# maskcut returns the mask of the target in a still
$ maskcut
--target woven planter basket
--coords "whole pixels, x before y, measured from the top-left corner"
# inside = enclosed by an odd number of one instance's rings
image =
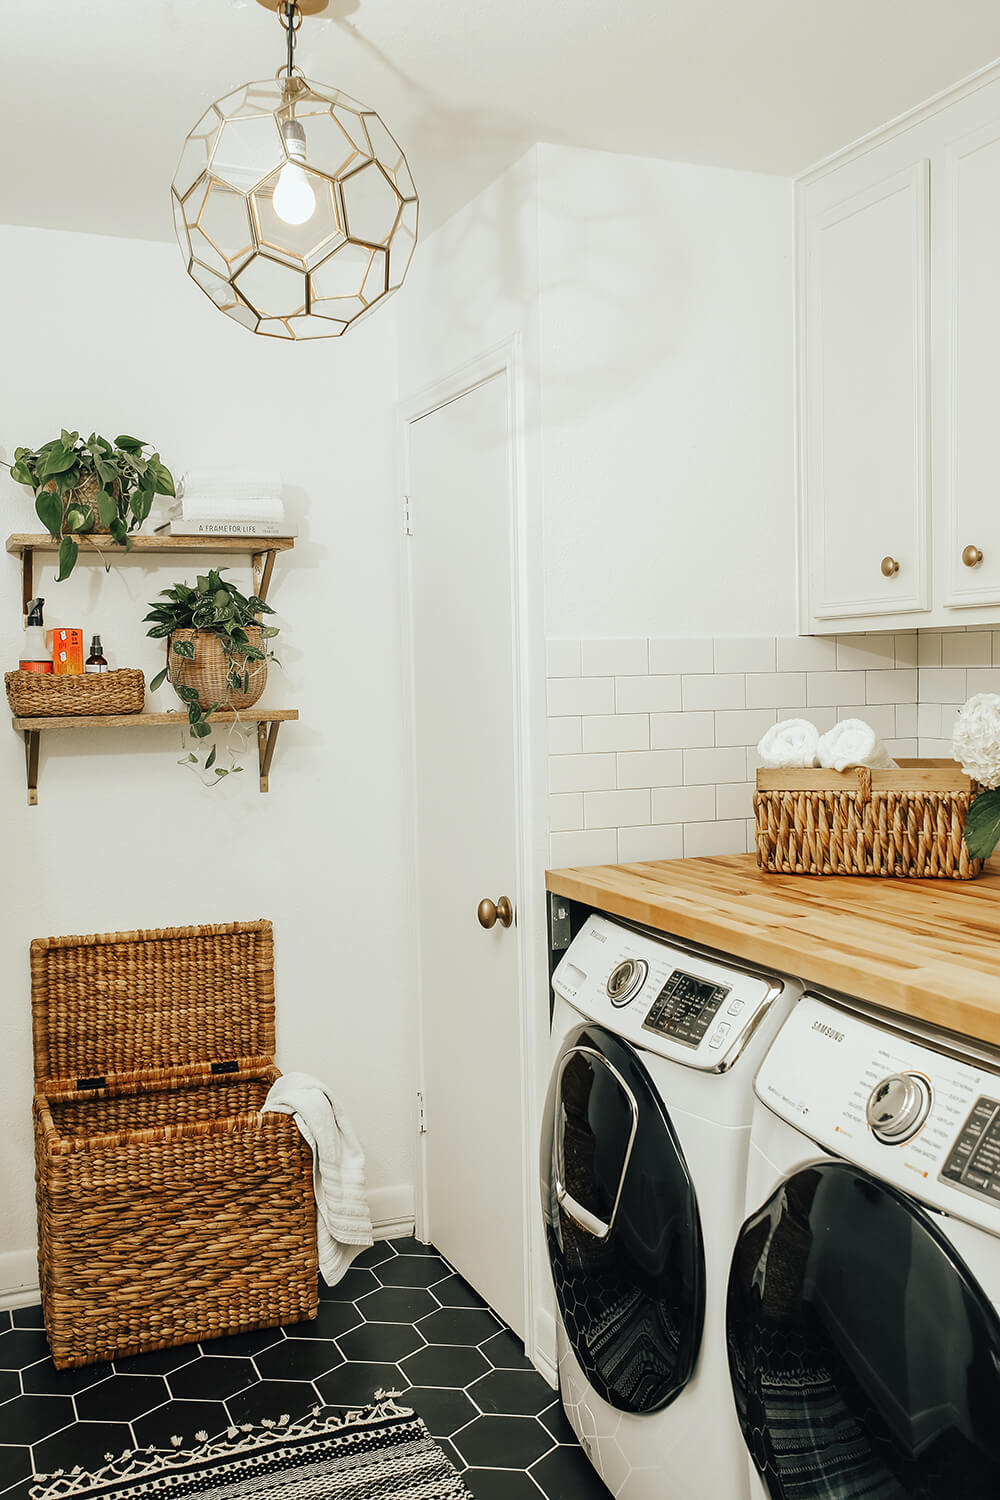
[[[251,661],[245,665],[251,677],[247,691],[230,688],[227,679],[230,664],[220,636],[215,632],[182,628],[174,631],[167,641],[168,678],[174,686],[189,686],[197,689],[199,706],[205,711],[216,705],[237,710],[253,706],[263,693],[267,679],[267,661]],[[190,641],[194,643],[195,655],[193,660],[180,659],[171,651],[171,642]],[[260,627],[245,627],[249,644],[260,649],[264,646]],[[238,670],[244,670],[241,658],[237,656],[235,664]]]
[[[290,1116],[258,1112],[274,1079],[273,945],[270,922],[256,922],[35,940],[30,947],[35,1080],[34,1116],[40,1281],[46,1331],[56,1368],[66,1368],[315,1317],[318,1305],[316,1233],[311,1153]]]
[[[145,682],[143,672],[137,669],[120,669],[103,673],[53,674],[17,671],[5,673],[5,684],[9,705],[15,715],[22,718],[55,716],[120,715],[141,713],[144,705]]]
[[[983,860],[971,858],[962,838],[968,809],[980,789],[952,760],[900,760],[897,770],[872,770],[862,767],[840,772],[822,769],[758,770],[754,805],[758,867],[766,871],[789,874],[860,875],[918,878],[972,879],[982,871]]]

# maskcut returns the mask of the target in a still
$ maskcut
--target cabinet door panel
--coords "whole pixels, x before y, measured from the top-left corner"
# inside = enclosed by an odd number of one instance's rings
[[[938,326],[945,355],[941,417],[947,456],[945,477],[947,517],[942,574],[948,608],[1000,603],[1000,118],[949,146],[945,154],[945,265],[941,282]],[[961,554],[969,546],[984,554],[979,565],[965,565]]]
[[[802,423],[805,539],[809,573],[809,614],[815,621],[873,614],[893,614],[927,608],[928,282],[928,161],[922,160],[871,184],[806,222],[804,324],[802,331]],[[880,571],[883,556],[897,560],[899,570],[888,578]]]

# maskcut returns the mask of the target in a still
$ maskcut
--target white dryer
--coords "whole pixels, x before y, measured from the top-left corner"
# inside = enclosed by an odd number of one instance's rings
[[[735,1248],[728,1291],[727,1336],[736,1407],[751,1459],[752,1493],[780,1500],[996,1500],[1000,1489],[1000,1056],[927,1031],[922,1032],[807,994],[788,1021],[759,1071],[748,1175],[748,1217]]]
[[[608,1489],[621,1500],[739,1500],[747,1491],[746,1460],[729,1390],[724,1331],[724,1302],[730,1255],[742,1220],[753,1074],[761,1057],[802,990],[796,982],[594,914],[588,916],[554,972],[553,1059],[541,1148],[542,1207],[556,1298],[560,1391],[569,1422]]]

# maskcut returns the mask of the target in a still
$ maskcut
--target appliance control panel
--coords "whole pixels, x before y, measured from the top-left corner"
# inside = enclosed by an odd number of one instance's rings
[[[806,993],[779,1033],[758,1073],[754,1089],[762,1102],[814,1142],[930,1205],[1000,1234],[1000,1059],[994,1069],[985,1061],[955,1057]]]
[[[781,980],[747,972],[709,955],[673,946],[670,941],[635,932],[601,916],[591,914],[563,956],[553,976],[554,991],[587,1018],[604,1025],[638,1047],[706,1071],[725,1071],[734,1061],[746,1039],[783,987]]]

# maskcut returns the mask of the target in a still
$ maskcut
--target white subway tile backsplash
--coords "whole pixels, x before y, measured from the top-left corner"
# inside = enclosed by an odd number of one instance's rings
[[[614,679],[610,677],[553,677],[548,679],[547,691],[548,715],[590,715],[609,714],[615,712]]]
[[[650,788],[679,785],[683,776],[683,763],[681,750],[654,750],[642,752],[624,753],[618,755],[618,787],[623,788]]]
[[[699,712],[652,714],[651,719],[651,748],[675,748],[709,747],[715,744],[715,717],[712,711],[697,711]]]
[[[714,668],[714,644],[712,638],[675,638],[653,639],[649,640],[649,671],[654,674],[676,674],[712,672]]]
[[[865,696],[865,673],[858,671],[832,671],[826,672],[812,671],[807,674],[807,702],[809,706],[824,706],[838,704],[842,702],[864,700]]]
[[[807,699],[807,677],[805,672],[780,672],[746,675],[746,708],[778,707],[783,704],[805,707]]]
[[[548,678],[579,676],[581,672],[581,644],[580,640],[564,639],[551,639],[546,642],[547,674]]]
[[[583,721],[583,749],[587,752],[630,750],[644,750],[649,748],[649,716],[645,714],[630,714],[622,713],[596,716],[584,716]]]
[[[837,666],[837,640],[832,637],[778,637],[776,663],[778,672],[810,672],[835,670]]]
[[[683,857],[683,831],[681,825],[661,825],[653,824],[646,827],[623,827],[618,830],[618,858],[620,862],[641,862],[677,859]]]
[[[720,820],[735,819],[748,819],[753,817],[753,797],[756,786],[753,782],[720,784],[717,789],[717,800],[716,815]]]
[[[917,669],[889,669],[887,670],[868,670],[865,675],[865,697],[868,704],[888,704],[915,703],[917,699]]]
[[[700,823],[684,823],[684,857],[689,858],[746,852],[746,830],[744,821],[717,821]]]
[[[681,677],[674,675],[647,675],[616,678],[615,695],[616,713],[640,713],[678,711],[681,707]]]
[[[651,815],[655,824],[681,823],[688,821],[709,821],[715,819],[717,812],[717,789],[715,784],[677,787],[663,787],[652,790]]]
[[[612,789],[616,787],[617,775],[616,757],[613,753],[605,754],[594,754],[564,755],[549,757],[549,785],[551,793]]]
[[[634,790],[597,791],[584,793],[584,824],[586,828],[616,828],[633,825],[647,825],[651,822],[650,809],[650,793],[648,789]]]
[[[990,632],[982,631],[967,631],[959,633],[943,634],[941,666],[946,667],[977,667],[990,666],[992,659],[992,645]]]
[[[684,710],[727,709],[741,709],[746,707],[746,677],[742,674],[709,674],[705,675],[685,675],[682,679],[682,701]]]
[[[566,717],[549,717],[547,721],[548,737],[548,750],[550,755],[570,754],[583,751],[582,724],[581,717]]]
[[[631,639],[582,640],[581,645],[581,674],[595,676],[620,676],[636,674],[646,674],[649,670],[648,640],[644,639]]]
[[[963,703],[967,697],[965,669],[953,668],[926,668],[922,666],[918,672],[918,702]]]
[[[551,794],[549,798],[550,831],[559,832],[582,829],[584,825],[583,808],[583,793]]]
[[[950,734],[957,708],[972,692],[1000,692],[1000,631],[972,630],[889,632],[809,638],[764,637],[556,640],[547,642],[551,857],[554,865],[641,861],[755,849],[752,803],[760,737],[780,718],[808,718],[824,734],[841,718],[854,717],[868,721],[896,756],[951,756]]]
[[[726,782],[741,782],[746,780],[746,747],[726,747],[713,749],[695,749],[683,751],[684,763],[684,784],[691,785]]]
[[[714,643],[714,672],[722,673],[774,672],[776,668],[776,643],[774,637],[718,637]]]
[[[550,855],[554,868],[618,863],[618,836],[614,828],[552,833],[550,837]]]
[[[731,711],[720,711],[715,713],[715,741],[718,746],[730,746],[756,744],[761,738],[777,721],[776,711],[772,709],[748,709]]]
[[[895,654],[895,638],[891,635],[837,636],[837,670],[875,670],[892,668],[896,665]]]

